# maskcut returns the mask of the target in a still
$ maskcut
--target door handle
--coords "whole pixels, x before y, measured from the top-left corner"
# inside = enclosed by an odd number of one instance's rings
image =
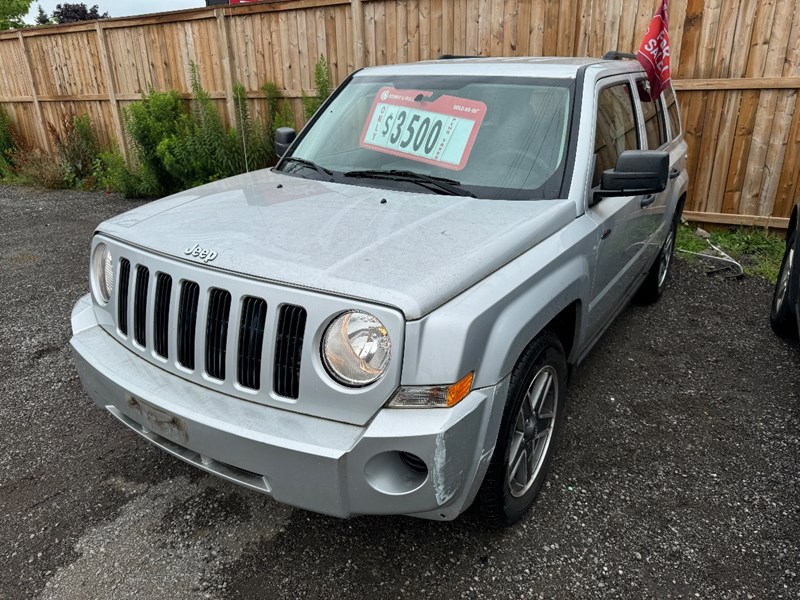
[[[649,194],[642,199],[640,205],[643,208],[648,206],[654,203],[656,198],[655,194]]]
[[[669,173],[669,179],[673,179],[677,178],[680,174],[680,171],[676,168],[674,169],[672,169]]]

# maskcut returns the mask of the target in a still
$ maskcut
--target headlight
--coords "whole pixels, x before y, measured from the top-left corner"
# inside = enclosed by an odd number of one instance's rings
[[[387,330],[379,319],[367,313],[356,311],[350,311],[340,315],[330,324],[324,335],[322,343],[322,355],[324,364],[331,377],[341,384],[353,387],[365,386],[378,380],[385,372],[391,357],[391,343]]]
[[[113,288],[113,281],[114,277],[113,268],[113,256],[105,243],[98,243],[94,250],[92,265],[93,286],[98,300],[104,303],[109,302]]]

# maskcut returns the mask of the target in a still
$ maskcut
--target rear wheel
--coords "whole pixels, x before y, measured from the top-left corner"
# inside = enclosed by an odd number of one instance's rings
[[[796,229],[788,239],[773,297],[770,318],[770,322],[774,332],[783,337],[794,337],[798,335],[796,318],[792,311],[793,304],[795,296],[798,292],[798,287],[795,282],[798,275],[797,271],[800,267],[795,249],[797,234]]]
[[[526,349],[512,373],[507,400],[494,453],[479,494],[480,509],[485,519],[492,524],[503,526],[515,523],[527,512],[535,500],[543,484],[563,422],[567,374],[566,359],[558,336],[545,332],[534,340]]]
[[[674,252],[676,235],[677,235],[677,219],[673,219],[667,237],[664,242],[655,261],[651,267],[643,283],[637,292],[634,300],[640,304],[649,304],[658,300],[665,290]]]

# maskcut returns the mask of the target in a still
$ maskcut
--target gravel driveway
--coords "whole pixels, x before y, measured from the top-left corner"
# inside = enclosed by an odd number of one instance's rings
[[[665,298],[651,308],[627,308],[571,382],[567,423],[549,480],[531,514],[516,527],[501,531],[489,530],[470,512],[450,524],[395,517],[339,520],[281,506],[268,498],[205,475],[153,448],[88,401],[75,374],[68,345],[70,311],[75,300],[87,290],[88,244],[95,224],[134,205],[99,193],[47,192],[0,185],[0,600],[119,598],[437,598],[800,598],[800,347],[775,338],[767,326],[771,286],[761,279],[733,281],[707,277],[699,265],[678,260]]]

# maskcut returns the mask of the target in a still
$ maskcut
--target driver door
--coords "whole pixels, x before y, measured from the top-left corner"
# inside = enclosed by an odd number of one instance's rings
[[[595,162],[587,212],[597,225],[597,247],[591,297],[588,314],[591,337],[597,336],[622,307],[639,276],[647,267],[652,256],[648,249],[648,241],[652,234],[653,221],[648,209],[656,200],[655,196],[606,197],[595,200],[593,191],[599,188],[602,174],[606,170],[615,168],[618,155],[627,150],[638,150],[642,148],[642,137],[633,95],[633,88],[629,77],[601,80],[598,87],[595,120],[594,158]]]

